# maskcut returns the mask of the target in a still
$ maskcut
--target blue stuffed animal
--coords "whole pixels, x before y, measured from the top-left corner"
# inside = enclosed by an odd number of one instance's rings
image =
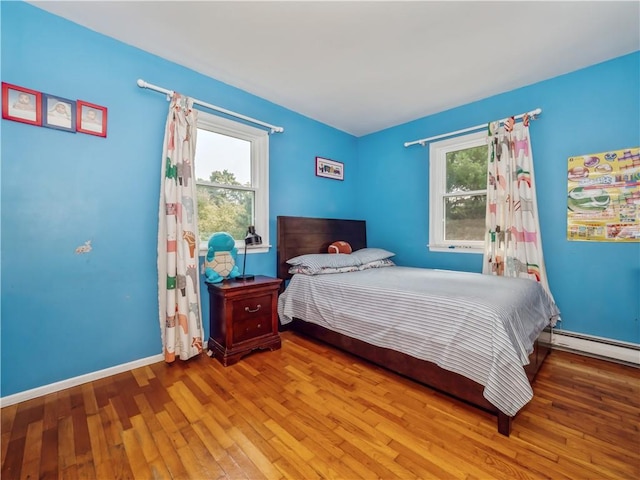
[[[216,232],[210,238],[208,244],[208,251],[204,261],[206,282],[211,283],[218,283],[222,281],[226,278],[235,278],[239,276],[240,272],[236,264],[237,250],[235,246],[235,241],[231,235],[225,232]]]

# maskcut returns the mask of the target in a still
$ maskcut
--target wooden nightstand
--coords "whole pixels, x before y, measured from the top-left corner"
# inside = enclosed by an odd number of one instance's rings
[[[241,357],[257,349],[275,350],[281,348],[281,341],[278,331],[277,298],[282,280],[264,276],[257,276],[252,280],[244,281],[228,280],[215,284],[207,284],[210,302],[210,336],[207,346],[224,366],[229,366],[239,361]]]

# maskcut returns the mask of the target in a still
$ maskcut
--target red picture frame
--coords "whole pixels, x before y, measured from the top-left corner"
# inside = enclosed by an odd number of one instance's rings
[[[37,91],[4,82],[1,83],[2,92],[2,118],[14,121],[37,126],[42,126],[42,93]]]
[[[76,131],[82,133],[103,137],[107,137],[107,107],[105,107],[80,100],[77,100],[76,105]]]

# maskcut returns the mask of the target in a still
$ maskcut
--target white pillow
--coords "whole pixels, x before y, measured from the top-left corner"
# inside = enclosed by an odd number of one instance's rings
[[[286,261],[290,265],[301,265],[306,266],[314,270],[330,267],[331,268],[336,268],[352,266],[358,266],[362,264],[360,259],[350,254],[308,254],[297,256]]]
[[[352,253],[351,256],[359,259],[361,264],[365,264],[373,261],[386,259],[395,255],[395,253],[390,252],[384,249],[378,248],[363,248]]]

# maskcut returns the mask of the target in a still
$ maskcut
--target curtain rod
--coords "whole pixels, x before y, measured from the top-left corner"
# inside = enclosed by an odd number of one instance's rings
[[[211,104],[196,99],[192,99],[194,103],[212,110],[250,122],[270,129],[270,133],[280,133],[284,131],[284,127],[275,126],[261,121]],[[175,92],[149,83],[141,79],[137,79],[137,85],[141,88],[146,88],[163,93],[172,98]]]
[[[487,127],[487,123],[459,130],[453,132],[447,133],[425,138],[418,140],[410,142],[405,142],[404,145],[406,147],[417,144],[424,146],[428,142],[438,139],[446,137],[454,136],[459,134],[481,129]],[[517,120],[522,118],[526,115],[528,115],[533,119],[542,112],[542,108],[538,108],[524,114],[521,114],[514,117]],[[508,118],[502,119],[498,121],[503,124]]]

